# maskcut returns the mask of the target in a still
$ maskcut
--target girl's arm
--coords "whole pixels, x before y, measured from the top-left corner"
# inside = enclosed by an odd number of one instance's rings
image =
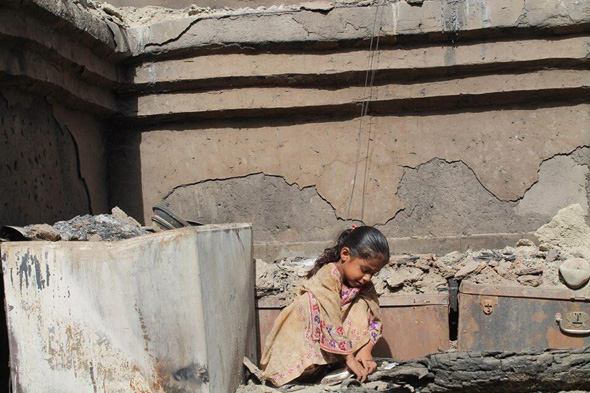
[[[374,344],[370,339],[356,354],[355,358],[364,368],[367,372],[367,374],[372,374],[376,370],[377,366],[376,362],[373,359],[372,352]]]
[[[369,374],[368,370],[357,360],[353,354],[346,355],[346,364],[349,369],[355,374],[360,382],[364,382]]]

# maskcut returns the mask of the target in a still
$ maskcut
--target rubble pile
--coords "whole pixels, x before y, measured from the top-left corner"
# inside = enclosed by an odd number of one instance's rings
[[[537,230],[534,235],[538,240],[538,247],[531,239],[521,239],[514,247],[462,252],[455,251],[439,257],[433,254],[397,255],[393,256],[388,263],[372,280],[379,295],[406,294],[431,294],[448,291],[448,279],[463,280],[479,284],[510,286],[545,287],[567,287],[558,269],[565,263],[580,266],[580,260],[590,261],[590,229],[584,219],[585,211],[578,205],[572,205],[559,211],[552,221]],[[258,259],[256,264],[257,272],[256,293],[258,298],[272,296],[286,303],[293,299],[300,283],[314,263],[315,258],[293,257],[269,263]]]
[[[147,232],[137,221],[130,217],[116,206],[110,214],[102,214],[94,216],[90,215],[77,216],[67,221],[59,221],[52,226],[48,224],[40,224],[30,225],[23,228],[24,233],[27,238],[37,240],[60,241],[111,241],[127,239],[147,234]]]

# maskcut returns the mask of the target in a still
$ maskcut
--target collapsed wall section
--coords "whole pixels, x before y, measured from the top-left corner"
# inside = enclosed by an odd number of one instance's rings
[[[489,3],[431,1],[342,4],[312,10],[300,7],[281,12],[271,10],[187,15],[131,27],[128,32],[134,57],[122,73],[120,126],[112,139],[115,153],[111,184],[116,203],[148,221],[154,204],[163,200],[188,218],[203,222],[254,221],[255,243],[284,245],[283,251],[296,243],[317,242],[316,253],[346,220],[377,225],[390,237],[439,237],[532,232],[570,202],[588,206],[588,166],[573,156],[586,155],[590,140],[590,113],[587,99],[590,8],[575,1],[535,3],[515,0]]]

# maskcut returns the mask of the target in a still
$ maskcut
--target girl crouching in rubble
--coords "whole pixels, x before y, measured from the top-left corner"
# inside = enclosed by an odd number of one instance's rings
[[[372,350],[381,335],[381,324],[378,297],[370,278],[389,262],[389,247],[386,239],[379,230],[368,226],[362,226],[341,232],[335,246],[327,249],[317,260],[298,293],[298,298],[280,313],[266,341],[261,362],[264,377],[275,385],[280,386],[297,379],[304,380],[326,371],[326,365],[344,362],[362,383],[376,368],[376,364],[372,359]]]

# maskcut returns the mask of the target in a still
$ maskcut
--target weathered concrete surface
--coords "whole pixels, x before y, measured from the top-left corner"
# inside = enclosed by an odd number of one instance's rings
[[[210,392],[233,393],[242,380],[242,358],[255,355],[254,316],[254,270],[251,251],[251,226],[243,224],[176,230],[113,243],[56,243],[38,242],[2,243],[2,255],[12,366],[12,385],[15,392],[75,391],[80,392]]]
[[[81,176],[79,164],[80,148],[70,131],[56,120],[52,107],[41,98],[2,89],[0,93],[0,145],[3,149],[0,157],[0,222],[4,225],[23,225],[35,222],[53,222],[63,218],[90,212],[91,201],[85,178]],[[104,187],[105,182],[95,178],[97,183],[93,190],[97,206],[105,206],[107,197],[103,189],[100,197],[98,187]]]
[[[130,51],[126,44],[125,31],[107,15],[95,9],[95,5],[92,1],[90,8],[87,1],[24,0],[1,0],[0,5],[14,8],[25,12],[43,20],[45,25],[50,27],[52,31],[65,34],[76,34],[77,40],[83,42],[85,46],[98,53],[113,59],[120,59]]]
[[[293,184],[289,185],[282,177],[255,174],[243,177],[220,180],[209,180],[196,184],[178,187],[165,198],[166,203],[183,217],[200,222],[213,223],[236,222],[251,222],[257,242],[290,242],[323,240],[337,236],[336,229],[339,223],[330,204],[320,197],[313,186],[302,190]]]
[[[580,146],[588,146],[590,141],[588,104],[570,106],[508,110],[496,110],[423,116],[389,116],[366,118],[361,138],[360,160],[356,166],[358,119],[325,123],[319,130],[316,123],[286,124],[265,122],[257,125],[241,123],[213,128],[206,125],[162,128],[142,133],[141,140],[126,144],[127,154],[139,154],[141,162],[141,178],[144,214],[148,219],[151,207],[176,187],[212,179],[224,179],[256,173],[283,176],[289,184],[297,183],[300,188],[315,185],[319,194],[333,206],[338,217],[346,218],[356,168],[357,174],[349,217],[371,223],[386,223],[405,205],[396,193],[406,167],[414,168],[435,158],[464,162],[474,173],[483,186],[500,200],[518,200],[537,181],[539,164],[555,155],[572,152]],[[129,176],[118,166],[119,172],[112,175],[119,178],[118,185]],[[370,121],[371,131],[368,160],[366,148]],[[125,199],[117,199],[117,204],[127,207]]]
[[[7,48],[0,46],[0,78],[7,77],[15,81],[22,87],[29,86],[36,92],[53,93],[72,104],[100,112],[113,114],[117,113],[117,105],[115,96],[111,90],[87,82],[78,78],[79,68],[73,64],[69,70],[56,67],[51,61],[46,60],[44,55],[22,47],[12,48]]]
[[[79,150],[77,166],[95,212],[107,207],[103,188],[110,188],[110,202],[147,221],[152,205],[164,197],[184,214],[210,222],[251,219],[257,224],[256,236],[274,245],[325,241],[346,217],[379,224],[392,237],[528,232],[565,203],[588,200],[590,194],[580,146],[590,146],[589,114],[587,106],[590,3],[573,0],[501,0],[490,2],[427,0],[423,2],[389,1],[378,7],[375,2],[338,1],[331,5],[214,11],[150,9],[144,11],[120,10],[90,1],[70,2],[4,0],[0,22],[0,85],[18,85],[46,98],[60,127],[72,134]],[[104,187],[106,159],[103,138],[106,120],[111,119],[109,187]],[[360,104],[368,99],[373,117],[359,120]],[[369,40],[376,32],[382,36],[378,52],[368,51]],[[362,87],[370,70],[375,70],[375,88]],[[541,196],[557,188],[567,190],[551,201]],[[252,1],[234,1],[235,6],[270,5]],[[264,194],[259,204],[246,203]],[[564,173],[572,182],[557,179]],[[450,204],[447,194],[459,202]]]
[[[267,116],[263,110],[281,110],[296,113],[302,109],[309,109],[314,112],[324,112],[328,107],[335,111],[342,106],[353,106],[356,110],[356,104],[368,100],[372,95],[371,104],[395,108],[399,101],[435,99],[509,93],[531,93],[540,94],[544,91],[572,90],[590,88],[590,71],[549,70],[526,74],[507,74],[466,77],[435,82],[409,84],[405,83],[376,86],[370,89],[363,86],[347,87],[338,89],[311,87],[290,88],[286,87],[250,87],[190,93],[151,94],[132,98],[126,109],[122,109],[124,116],[136,118],[155,116],[184,114],[198,114],[218,117],[220,113],[229,114],[236,111],[243,117],[247,111],[257,112]]]
[[[533,231],[553,216],[540,209],[532,214],[516,214],[515,210],[516,202],[502,201],[483,187],[472,170],[462,162],[449,162],[439,159],[435,159],[412,169],[407,169],[398,189],[398,195],[406,206],[394,218],[380,229],[388,236],[394,237],[415,236],[426,236],[441,237],[449,234],[466,235],[477,233],[527,232]],[[544,192],[559,192],[559,189],[548,190]]]
[[[562,1],[504,0],[489,2],[456,1],[452,2],[433,0],[425,2],[418,8],[403,1],[388,3],[382,6],[351,6],[337,7],[326,13],[303,10],[285,13],[262,11],[256,14],[246,14],[229,18],[218,16],[207,18],[198,16],[155,23],[148,26],[138,26],[128,30],[131,49],[134,54],[163,52],[210,46],[221,46],[230,44],[259,46],[274,43],[302,42],[307,43],[368,40],[374,35],[373,27],[376,17],[381,26],[381,35],[385,37],[395,37],[420,34],[426,36],[431,33],[452,33],[476,31],[486,29],[532,28],[557,29],[590,22],[590,3],[573,0]]]
[[[587,193],[587,179],[590,175],[590,169],[588,165],[580,165],[573,159],[573,152],[571,156],[557,156],[542,163],[539,170],[539,178],[538,182],[534,184],[519,203],[516,209],[517,213],[549,214],[553,217],[562,207],[578,203],[587,214],[589,205]]]
[[[165,59],[157,61],[146,61],[132,67],[122,81],[135,87],[157,89],[159,85],[169,86],[173,83],[180,86],[222,85],[230,80],[234,86],[241,78],[257,78],[256,83],[260,84],[269,79],[273,81],[284,80],[287,74],[294,85],[299,79],[312,83],[319,79],[329,81],[326,77],[341,75],[351,79],[357,72],[364,83],[367,70],[375,70],[377,79],[385,72],[398,78],[417,75],[440,74],[442,68],[457,67],[473,68],[484,67],[495,69],[511,65],[522,69],[531,64],[564,64],[575,61],[579,63],[587,62],[590,51],[590,38],[584,36],[566,37],[561,38],[500,41],[493,41],[478,43],[461,43],[415,47],[381,46],[376,58],[370,68],[371,52],[365,49],[324,51],[297,53],[277,53],[255,52],[257,53],[212,54],[181,59]]]
[[[117,81],[117,70],[114,64],[107,62],[105,58],[81,43],[79,35],[71,35],[60,33],[54,24],[48,24],[46,20],[37,18],[19,9],[3,8],[0,14],[0,36],[16,42],[25,40],[34,44],[28,45],[29,50],[41,52],[46,61],[52,61],[60,65],[63,72],[78,66],[78,76],[83,79],[92,80],[98,80],[107,85],[114,86]],[[14,44],[8,48],[13,50],[10,57],[3,57],[3,63],[15,62],[19,52]],[[80,73],[80,64],[83,68]]]
[[[268,7],[273,5],[288,4],[298,4],[304,2],[303,0],[201,0],[197,3],[201,7],[221,8],[226,7],[234,8],[249,7],[257,8],[261,6]],[[194,4],[194,0],[111,0],[110,3],[117,7],[135,7],[156,6],[177,9],[187,8]]]

